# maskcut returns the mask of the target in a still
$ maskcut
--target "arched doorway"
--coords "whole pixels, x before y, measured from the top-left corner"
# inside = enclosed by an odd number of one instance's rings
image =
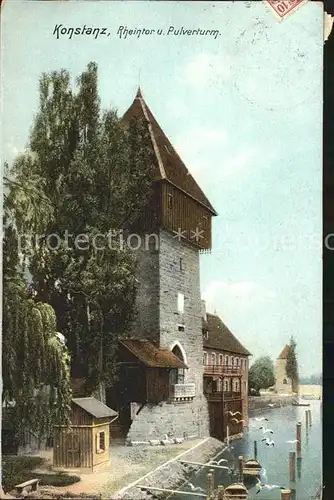
[[[184,360],[182,352],[178,344],[176,344],[173,348],[172,350],[173,354],[177,356],[180,360],[184,362]]]
[[[171,369],[170,372],[170,383],[171,385],[180,384],[184,384],[185,372],[183,368],[179,368],[181,369]],[[174,355],[180,359],[183,363],[186,363],[185,354],[185,352],[181,345],[177,342],[171,349]]]

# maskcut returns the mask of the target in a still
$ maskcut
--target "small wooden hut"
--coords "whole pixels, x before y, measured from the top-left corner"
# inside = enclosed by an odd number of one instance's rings
[[[55,426],[53,458],[53,467],[55,470],[72,469],[79,470],[82,472],[93,472],[99,465],[108,463],[110,458],[110,434],[109,430],[111,421],[117,418],[117,413],[98,400],[93,397],[85,397],[72,399],[71,422],[70,427],[62,426]]]

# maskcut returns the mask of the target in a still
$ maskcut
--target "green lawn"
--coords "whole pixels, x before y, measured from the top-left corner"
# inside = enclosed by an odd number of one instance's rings
[[[40,479],[39,485],[66,486],[77,482],[81,479],[77,476],[72,475],[70,476],[65,473],[50,474],[46,473],[34,473],[33,470],[42,467],[46,460],[40,457],[22,456],[4,456],[2,460],[3,464],[2,477],[4,490],[8,492],[12,490],[14,486],[30,479]]]

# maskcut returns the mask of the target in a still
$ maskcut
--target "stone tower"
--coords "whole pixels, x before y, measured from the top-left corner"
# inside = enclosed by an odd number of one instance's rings
[[[136,251],[138,266],[137,276],[138,284],[136,308],[137,314],[131,338],[150,342],[162,352],[170,351],[184,362],[187,369],[169,370],[169,396],[164,398],[157,404],[144,404],[133,420],[127,437],[133,441],[162,438],[167,433],[174,436],[209,436],[209,422],[207,404],[203,392],[203,346],[199,262],[200,252],[211,249],[211,219],[216,213],[212,206],[186,167],[149,109],[139,89],[132,104],[123,117],[123,123],[128,123],[133,119],[142,119],[147,126],[155,159],[154,186],[153,203],[137,228],[141,236],[141,245]]]
[[[292,383],[291,379],[287,377],[286,372],[286,367],[287,357],[289,350],[289,345],[287,344],[283,349],[276,361],[275,372],[275,391],[279,394],[292,394],[293,392],[292,387]]]

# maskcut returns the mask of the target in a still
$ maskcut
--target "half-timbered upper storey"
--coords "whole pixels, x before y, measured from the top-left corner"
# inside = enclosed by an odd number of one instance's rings
[[[151,206],[141,221],[142,229],[148,230],[160,227],[180,234],[180,238],[184,239],[203,250],[211,249],[211,218],[217,214],[210,202],[186,167],[182,160],[161,128],[147,105],[139,88],[135,99],[124,115],[122,120],[125,125],[133,119],[142,119],[147,125],[155,158],[154,187],[154,193]]]

